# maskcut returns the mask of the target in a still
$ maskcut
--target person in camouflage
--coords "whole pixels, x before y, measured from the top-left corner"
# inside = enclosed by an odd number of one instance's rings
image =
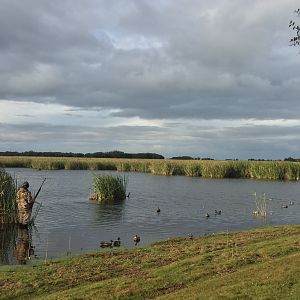
[[[34,201],[30,191],[28,190],[29,186],[29,182],[24,182],[21,186],[17,193],[16,197],[16,201],[18,206],[19,220],[19,224],[27,226],[29,222],[30,221],[32,208]]]

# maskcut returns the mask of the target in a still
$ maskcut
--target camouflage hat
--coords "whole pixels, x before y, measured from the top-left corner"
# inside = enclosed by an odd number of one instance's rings
[[[29,186],[29,184],[26,180],[25,182],[23,182],[21,186],[22,188],[26,188],[26,190]]]

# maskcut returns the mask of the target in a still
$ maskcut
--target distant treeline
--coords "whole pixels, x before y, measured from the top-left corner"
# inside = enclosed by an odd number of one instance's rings
[[[120,151],[101,152],[89,153],[83,154],[83,153],[61,152],[42,152],[28,151],[22,152],[7,151],[3,152],[0,152],[0,156],[19,156],[42,157],[76,157],[99,158],[115,158],[138,159],[164,159],[164,156],[154,153],[127,153]]]
[[[300,159],[299,158],[295,158],[290,157],[286,158],[285,157],[284,161],[296,162],[300,162]]]

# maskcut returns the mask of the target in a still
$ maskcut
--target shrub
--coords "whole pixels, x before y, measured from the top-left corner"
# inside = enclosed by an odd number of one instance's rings
[[[94,175],[93,180],[93,182],[94,190],[98,197],[98,201],[102,202],[111,201],[121,201],[125,199],[126,197],[127,179],[126,177],[109,175]]]

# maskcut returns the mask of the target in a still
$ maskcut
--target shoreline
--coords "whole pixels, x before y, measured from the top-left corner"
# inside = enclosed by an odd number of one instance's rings
[[[231,233],[225,233],[191,238],[180,238],[157,242],[147,247],[132,249],[105,250],[49,261],[44,265],[41,261],[38,265],[16,266],[0,266],[0,280],[1,292],[0,299],[17,298],[43,299],[70,298],[101,299],[144,299],[160,297],[174,299],[216,299],[223,297],[231,299],[241,298],[297,299],[300,289],[300,280],[299,276],[300,266],[300,224],[292,225],[273,226]]]

